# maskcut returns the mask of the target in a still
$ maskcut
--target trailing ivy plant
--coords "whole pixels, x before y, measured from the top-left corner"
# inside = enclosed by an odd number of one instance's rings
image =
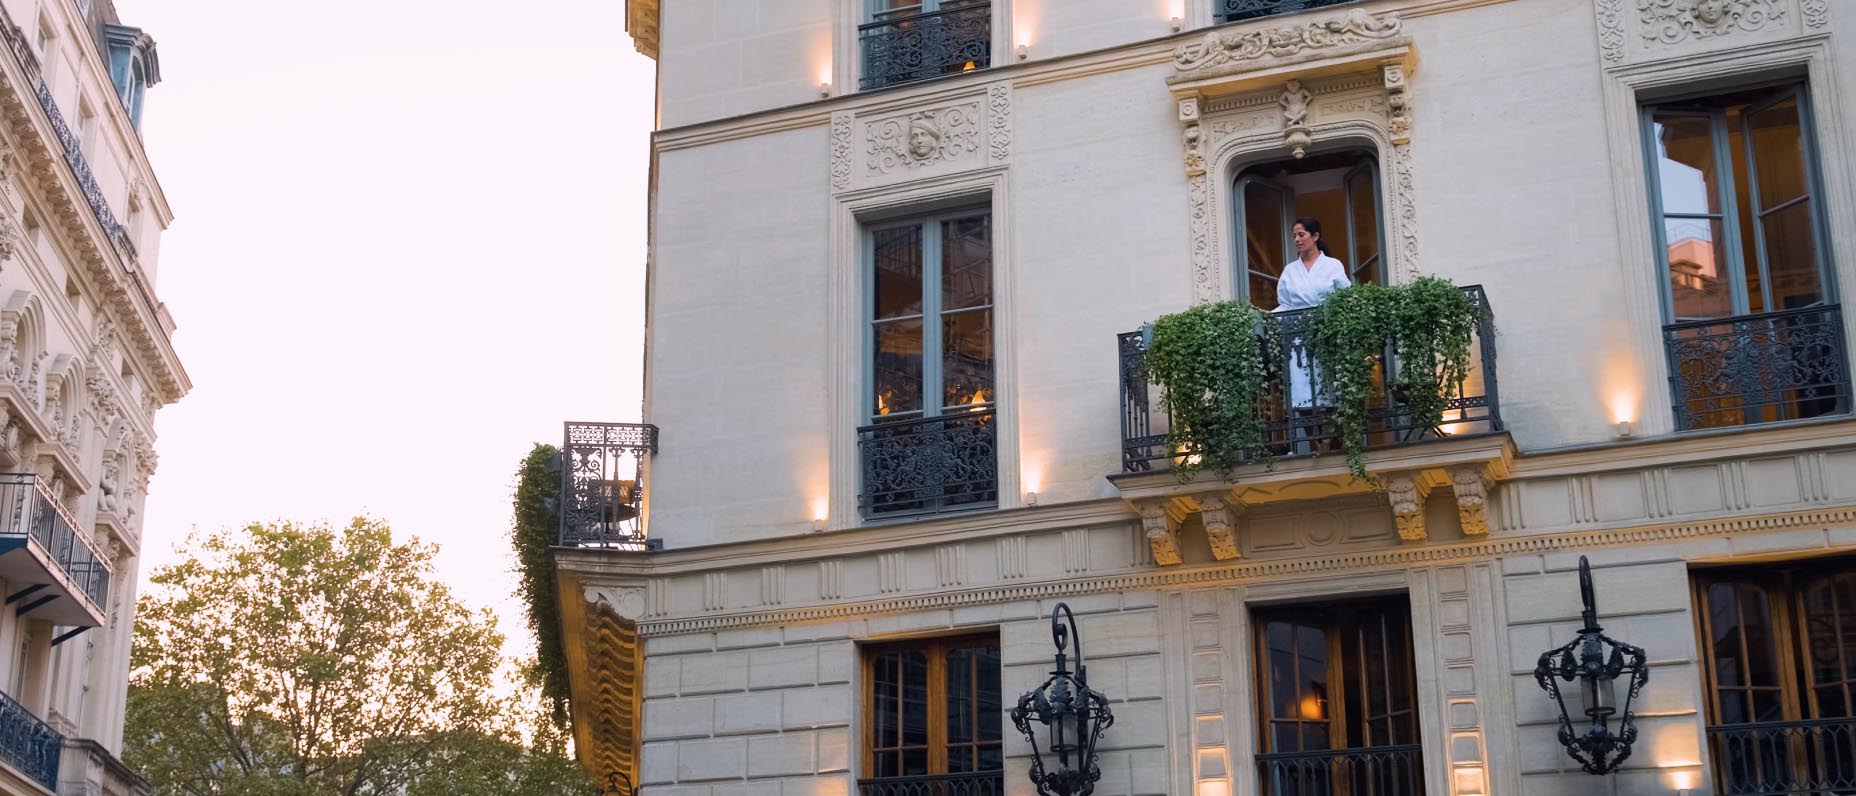
[[[1397,370],[1392,385],[1399,398],[1406,422],[1418,429],[1432,429],[1441,425],[1450,393],[1467,378],[1472,360],[1470,347],[1477,323],[1485,320],[1486,310],[1472,302],[1464,292],[1446,279],[1425,276],[1399,288],[1394,310],[1393,339],[1397,353]]]
[[[525,605],[529,627],[536,641],[535,671],[552,720],[560,727],[567,727],[569,691],[560,620],[556,599],[556,570],[550,548],[557,543],[559,534],[560,452],[555,446],[537,442],[518,467],[512,503],[514,522],[510,535],[520,577],[518,591]]]
[[[1245,461],[1269,460],[1264,431],[1265,416],[1257,410],[1266,393],[1266,363],[1258,334],[1274,338],[1275,322],[1246,302],[1229,301],[1202,305],[1157,319],[1144,361],[1147,377],[1162,388],[1161,402],[1172,420],[1165,444],[1176,455],[1175,472],[1183,482],[1205,467],[1225,474]]]
[[[1316,361],[1317,403],[1329,409],[1328,417],[1344,447],[1352,474],[1362,480],[1369,480],[1364,468],[1364,451],[1367,433],[1367,415],[1377,394],[1376,375],[1396,310],[1394,289],[1367,282],[1336,290],[1312,311],[1308,324],[1307,353]]]

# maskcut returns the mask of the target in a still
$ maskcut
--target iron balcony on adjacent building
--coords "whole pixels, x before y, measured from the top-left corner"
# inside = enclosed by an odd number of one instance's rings
[[[10,589],[4,600],[20,612],[65,628],[99,627],[105,622],[112,564],[40,478],[32,474],[0,473],[0,577]]]
[[[642,550],[657,546],[646,538],[644,522],[647,456],[656,453],[658,430],[655,425],[626,423],[588,423],[566,422],[561,452],[560,539],[562,546]]]

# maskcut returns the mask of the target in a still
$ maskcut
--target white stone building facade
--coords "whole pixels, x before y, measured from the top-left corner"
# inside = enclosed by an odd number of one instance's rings
[[[139,124],[146,93],[160,78],[154,39],[121,21],[110,0],[3,0],[0,8],[0,290],[0,593],[0,794],[147,794],[149,785],[120,761],[145,495],[157,463],[153,417],[157,410],[183,396],[191,386],[170,342],[175,323],[155,293],[160,236],[174,217],[142,145]]]
[[[1102,796],[1366,794],[1808,794],[1852,790],[1856,661],[1856,514],[1856,420],[1850,413],[1848,296],[1856,247],[1856,8],[1834,0],[1386,0],[1292,3],[1221,0],[630,0],[628,26],[636,47],[657,59],[659,130],[653,136],[644,426],[570,428],[559,583],[579,751],[600,779],[616,773],[650,796],[1028,794],[1028,745],[998,716],[1049,670],[1053,605],[1075,609],[1094,687],[1108,695],[1117,719],[1101,745]],[[1154,396],[1137,371],[1144,323],[1204,301],[1245,300],[1269,310],[1293,218],[1319,218],[1354,279],[1399,285],[1430,274],[1479,289],[1494,318],[1448,425],[1407,436],[1384,432],[1365,461],[1383,492],[1351,477],[1341,456],[1293,456],[1182,482],[1169,471]],[[1534,680],[1536,660],[1580,628],[1579,556],[1590,559],[1607,633],[1648,651],[1649,680],[1635,705],[1639,738],[1620,771],[1585,774],[1557,741],[1558,713]]]

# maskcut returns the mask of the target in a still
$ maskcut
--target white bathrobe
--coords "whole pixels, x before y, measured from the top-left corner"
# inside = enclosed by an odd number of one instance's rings
[[[1319,256],[1312,266],[1305,266],[1300,258],[1290,261],[1282,271],[1277,285],[1278,313],[1315,307],[1332,291],[1351,285],[1345,266],[1337,259],[1324,254]],[[1313,407],[1318,377],[1318,366],[1310,356],[1292,356],[1287,368],[1290,406],[1300,408]],[[1292,350],[1306,350],[1307,340],[1287,340]]]

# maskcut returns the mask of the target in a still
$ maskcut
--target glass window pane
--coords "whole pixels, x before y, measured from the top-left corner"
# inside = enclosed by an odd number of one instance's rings
[[[1000,653],[997,646],[990,646],[977,650],[977,676],[980,698],[979,702],[980,722],[979,738],[983,741],[996,742],[1001,740],[1003,709],[1001,702],[1001,684]]]
[[[943,314],[942,345],[943,405],[949,408],[994,401],[995,396],[993,386],[993,338],[991,324],[992,310],[984,309]]]
[[[884,322],[875,325],[874,361],[873,366],[875,395],[872,410],[875,415],[882,416],[922,411],[924,404],[922,367],[923,359],[922,321],[918,319]]]
[[[1745,126],[1751,137],[1751,150],[1760,208],[1765,211],[1809,194],[1807,179],[1807,160],[1796,99],[1789,98],[1771,106],[1745,115]]]
[[[1295,717],[1294,659],[1293,648],[1294,626],[1286,622],[1271,622],[1266,626],[1265,637],[1269,668],[1268,673],[1271,713],[1272,717]]]
[[[1653,124],[1653,135],[1657,156],[1656,167],[1663,212],[1671,214],[1719,214],[1719,190],[1712,120],[1704,116],[1687,116],[1655,114]]]
[[[1730,281],[1727,277],[1727,257],[1723,221],[1699,219],[1666,219],[1664,223],[1671,296],[1673,301],[1674,315],[1677,320],[1725,317],[1734,314]]]
[[[955,649],[947,651],[945,663],[946,668],[947,740],[950,746],[971,743],[974,739],[973,729],[976,721],[974,700],[973,663],[970,651],[965,649]],[[950,747],[950,759],[955,755]]]
[[[1263,183],[1252,181],[1243,184],[1244,238],[1243,249],[1246,267],[1252,276],[1249,283],[1255,288],[1258,276],[1266,277],[1272,284],[1267,297],[1268,303],[1263,303],[1265,296],[1253,292],[1250,298],[1252,304],[1262,309],[1274,309],[1277,304],[1272,282],[1279,276],[1288,255],[1286,232],[1284,224],[1286,198],[1282,191]]]
[[[1773,298],[1769,310],[1774,311],[1812,306],[1824,300],[1816,249],[1814,207],[1811,201],[1803,200],[1766,215],[1761,222],[1767,261],[1771,282],[1766,292]]]
[[[884,653],[876,658],[874,665],[873,682],[874,697],[873,748],[890,748],[896,744],[899,736],[899,708],[898,697],[900,685],[900,655],[896,653]]]
[[[903,653],[901,670],[902,678],[902,708],[903,716],[902,741],[905,746],[919,746],[927,744],[928,732],[928,704],[927,659],[924,653],[917,651]]]
[[[1326,635],[1320,627],[1297,627],[1298,689],[1299,698],[1298,715],[1305,720],[1326,720],[1328,712],[1327,653]]]
[[[1348,194],[1354,234],[1351,258],[1347,264],[1352,270],[1354,283],[1378,282],[1378,263],[1380,259],[1380,242],[1378,226],[1379,211],[1375,186],[1375,175],[1371,170],[1363,169],[1352,174],[1348,180]]]
[[[989,214],[947,221],[942,224],[943,248],[942,267],[943,311],[991,305],[992,301],[992,249]]]
[[[877,319],[916,315],[922,312],[923,285],[921,229],[918,225],[877,230],[873,232],[874,244],[874,311]]]
[[[1776,686],[1779,681],[1778,653],[1771,614],[1771,604],[1764,589],[1753,585],[1745,585],[1740,589],[1741,601],[1741,625],[1747,651],[1747,674],[1752,685],[1759,686]]]
[[[1271,277],[1253,272],[1248,275],[1249,298],[1254,307],[1273,309],[1278,303],[1276,288],[1276,280]]]
[[[908,750],[902,753],[903,763],[901,776],[921,776],[930,773],[928,767],[928,754],[925,748]]]
[[[1003,750],[999,745],[981,748],[978,758],[978,770],[987,771],[995,771],[1003,769]]]

